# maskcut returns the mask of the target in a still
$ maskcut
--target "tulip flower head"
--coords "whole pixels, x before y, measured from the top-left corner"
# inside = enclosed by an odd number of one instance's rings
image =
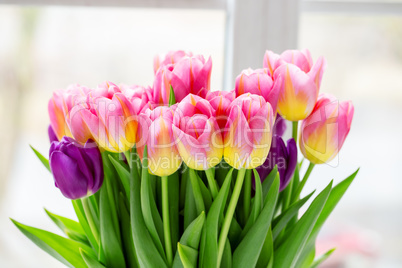
[[[274,81],[272,77],[268,74],[269,70],[267,69],[260,69],[256,70],[248,69],[241,72],[241,73],[236,79],[235,89],[236,97],[241,95],[245,93],[249,93],[259,95],[263,97],[266,101],[270,103],[274,112],[276,112],[278,99],[281,87],[283,83],[281,76],[277,76],[277,80]]]
[[[279,135],[274,135],[272,140],[272,144],[269,153],[265,162],[260,166],[256,168],[259,174],[262,183],[276,165],[278,169],[280,177],[280,191],[286,188],[292,177],[296,167],[297,161],[297,148],[295,140],[292,138],[288,140],[287,145]]]
[[[87,96],[86,101],[75,106],[71,111],[69,124],[74,138],[83,145],[89,139],[95,140],[100,147],[111,152],[123,152],[133,147],[136,140],[137,126],[137,112],[141,109],[140,105],[145,104],[142,100],[130,95],[126,96],[120,89],[120,88],[111,82],[107,82],[91,92]]]
[[[326,66],[326,60],[321,56],[314,64],[310,52],[307,50],[286,50],[280,56],[270,51],[267,51],[264,57],[264,68],[266,68],[274,79],[284,78],[283,80],[279,94],[278,107],[278,112],[286,119],[292,121],[296,121],[304,119],[312,112],[319,92],[322,76]]]
[[[274,113],[270,104],[266,102],[263,97],[248,93],[238,96],[232,103],[229,109],[230,110],[228,120],[225,127],[224,136],[224,159],[228,164],[237,169],[245,168],[250,169],[255,168],[263,164],[266,159],[270,148],[272,136],[272,130],[274,122]]]
[[[199,170],[206,170],[220,163],[223,155],[223,146],[222,138],[219,126],[215,116],[215,111],[207,100],[195,95],[189,94],[178,105],[175,111],[173,122],[173,132],[177,143],[177,147],[181,157],[188,167]]]
[[[154,73],[156,74],[160,67],[168,65],[177,63],[178,61],[187,56],[187,57],[191,57],[192,55],[192,53],[191,52],[187,52],[180,50],[176,51],[171,51],[167,53],[164,57],[159,56],[161,55],[156,55],[154,59]]]
[[[152,101],[158,104],[165,105],[169,104],[170,86],[172,86],[175,96],[176,101],[179,102],[186,97],[189,93],[205,98],[210,88],[210,80],[212,65],[212,61],[210,57],[206,62],[203,56],[197,55],[198,56],[187,57],[183,57],[177,63],[161,66],[158,70],[155,76],[153,87]]]
[[[69,114],[72,108],[78,103],[85,101],[85,97],[90,91],[90,89],[83,86],[78,85],[71,85],[65,89],[55,90],[52,97],[48,103],[48,111],[52,128],[59,141],[63,136],[67,136],[72,137],[70,129],[67,122],[68,122]]]
[[[300,142],[300,149],[304,156],[310,161],[315,164],[320,164],[329,162],[338,154],[350,130],[351,124],[353,118],[354,110],[353,104],[350,101],[340,102],[334,97],[328,94],[321,94],[311,115],[304,120],[301,125]]]
[[[154,108],[154,110],[148,109],[139,115],[139,124],[137,138],[138,141],[136,145],[138,153],[141,159],[143,159],[145,146],[147,146],[148,164],[149,171],[153,174],[160,176],[168,176],[176,172],[180,166],[182,161],[176,146],[172,129],[174,108],[163,106]]]
[[[58,187],[64,196],[70,199],[77,199],[92,195],[98,191],[102,185],[104,177],[102,159],[99,149],[93,141],[89,141],[83,146],[72,138],[68,137],[63,137],[60,142],[54,141],[51,145],[49,155],[49,163],[55,182],[56,187]]]

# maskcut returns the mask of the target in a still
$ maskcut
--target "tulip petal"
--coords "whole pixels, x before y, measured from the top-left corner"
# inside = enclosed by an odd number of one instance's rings
[[[84,175],[83,175],[78,167],[77,163],[67,156],[61,152],[56,151],[51,154],[50,160],[52,171],[58,188],[59,188],[64,196],[70,199],[76,199],[84,197],[87,195],[87,182]]]
[[[306,118],[313,110],[318,94],[318,89],[313,79],[295,66],[290,64],[284,64],[277,69],[274,74],[275,78],[282,75],[284,78],[284,84],[279,97],[278,104],[278,112],[286,119],[292,121],[297,121]]]

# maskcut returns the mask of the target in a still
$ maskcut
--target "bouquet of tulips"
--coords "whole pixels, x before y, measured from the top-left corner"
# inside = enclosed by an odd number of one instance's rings
[[[50,218],[66,235],[61,236],[13,221],[24,234],[46,252],[66,265],[72,267],[273,267],[277,268],[300,267],[316,267],[331,254],[333,249],[321,256],[315,256],[315,240],[322,226],[355,177],[356,172],[335,186],[331,182],[319,194],[300,195],[315,165],[326,163],[336,157],[350,129],[354,109],[351,102],[340,102],[331,95],[318,93],[326,63],[322,56],[314,63],[308,50],[288,50],[279,55],[267,50],[263,60],[263,68],[256,70],[246,69],[237,77],[234,91],[210,91],[212,60],[181,51],[170,52],[164,57],[156,57],[154,63],[155,78],[152,87],[117,85],[107,81],[94,88],[77,85],[55,91],[48,105],[50,120],[49,132],[50,142],[49,160],[34,149],[37,156],[53,176],[55,185],[65,197],[71,199],[77,218],[73,220],[46,211]],[[285,142],[283,137],[288,121],[292,122],[292,137]],[[298,146],[303,157],[298,160]],[[310,200],[303,212],[298,211]]]

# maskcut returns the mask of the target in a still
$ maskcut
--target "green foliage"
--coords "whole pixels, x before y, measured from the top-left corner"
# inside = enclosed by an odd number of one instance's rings
[[[315,242],[321,228],[356,176],[358,170],[334,187],[330,184],[317,195],[302,215],[299,210],[314,196],[314,191],[304,197],[300,197],[300,192],[307,180],[312,168],[299,180],[299,165],[292,181],[284,191],[279,192],[280,181],[277,166],[262,181],[256,170],[241,171],[223,167],[216,167],[204,172],[196,171],[184,166],[175,173],[167,177],[163,177],[165,184],[161,184],[162,178],[149,173],[146,147],[141,165],[134,148],[132,153],[127,153],[128,165],[115,154],[103,152],[102,156],[105,172],[105,181],[99,192],[85,199],[72,201],[78,222],[45,210],[50,219],[59,227],[66,237],[28,226],[12,220],[19,230],[43,250],[69,267],[88,267],[92,268],[111,267],[169,267],[168,262],[174,263],[170,266],[176,268],[187,267],[257,267],[286,268],[291,267],[316,268],[331,255],[334,249],[318,257],[315,256]],[[50,170],[48,160],[32,147],[31,148],[46,168]],[[172,87],[169,100],[170,105],[176,103]],[[168,199],[161,198],[161,189],[168,193]],[[239,178],[235,179],[237,175],[245,177],[244,182],[237,184]],[[235,196],[239,197],[237,203],[229,201]],[[162,217],[162,211],[168,211],[168,217]],[[167,247],[171,243],[171,252],[167,255]],[[165,236],[167,228],[171,238]],[[235,213],[228,217],[229,210]],[[161,205],[169,203],[164,209]],[[241,191],[236,185],[242,185]]]

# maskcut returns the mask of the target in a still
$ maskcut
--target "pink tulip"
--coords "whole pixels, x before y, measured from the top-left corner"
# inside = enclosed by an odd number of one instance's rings
[[[151,173],[160,176],[168,176],[176,172],[180,166],[182,161],[176,146],[172,129],[173,115],[174,111],[171,107],[161,106],[152,110],[148,109],[143,113],[139,115],[139,125],[137,137],[137,148],[140,158],[143,159],[145,145],[147,145],[148,161],[148,168]]]
[[[173,121],[173,132],[177,143],[177,147],[181,157],[188,167],[199,170],[206,170],[220,163],[223,154],[222,137],[220,131],[219,126],[215,117],[215,111],[207,100],[192,94],[190,94],[177,105]]]
[[[288,50],[284,51],[280,56],[276,54],[271,51],[266,51],[263,64],[264,68],[269,68],[271,75],[274,73],[275,69],[284,63],[289,63],[293,64],[297,66],[306,73],[308,73],[313,65],[313,61],[309,50],[305,49],[306,50]]]
[[[69,123],[73,137],[83,145],[88,139],[92,139],[96,141],[99,147],[112,152],[123,152],[131,148],[136,141],[137,124],[138,126],[136,110],[133,104],[142,102],[131,96],[127,96],[121,92],[119,87],[112,83],[106,82],[88,94],[85,102],[79,104],[74,106],[70,113]]]
[[[160,67],[165,66],[170,64],[174,64],[176,63],[183,58],[187,56],[190,57],[193,55],[191,52],[187,52],[180,50],[176,51],[171,51],[169,52],[162,58],[158,55],[155,56],[154,61],[154,73],[156,74]]]
[[[314,109],[310,116],[305,119],[301,124],[300,143],[300,150],[307,159],[313,163],[318,164],[329,162],[337,155],[343,144],[350,130],[352,120],[354,112],[353,104],[349,101],[339,102],[336,98],[329,94],[321,94],[318,99]]]
[[[284,81],[280,90],[278,105],[278,113],[286,119],[292,121],[296,121],[304,119],[311,113],[313,109],[318,96],[319,90],[313,78],[312,78],[297,67],[297,66],[290,64],[283,64],[275,70],[274,79],[278,78],[279,76],[283,77]]]
[[[216,119],[218,123],[220,129],[223,130],[226,124],[228,116],[229,108],[230,105],[235,98],[235,92],[233,91],[210,91],[209,93],[208,91],[206,98],[216,112]]]
[[[59,141],[63,136],[67,136],[72,137],[69,127],[67,123],[70,111],[75,104],[80,102],[84,100],[86,96],[91,90],[83,86],[78,85],[72,85],[64,89],[57,90],[53,92],[53,95],[48,104],[48,111],[52,128],[56,135]]]
[[[158,104],[165,105],[169,103],[170,87],[172,85],[176,100],[178,103],[190,93],[205,98],[206,95],[210,88],[210,78],[212,66],[212,61],[210,57],[207,62],[202,56],[195,56],[191,57],[185,57],[178,61],[177,63],[163,66],[161,66],[155,76],[153,87],[152,101]]]
[[[269,152],[272,138],[272,130],[274,123],[274,113],[270,104],[265,101],[263,97],[253,94],[248,93],[238,96],[232,103],[230,107],[229,117],[225,127],[224,140],[224,159],[228,164],[237,169],[245,168],[250,169],[255,168],[263,164]]]
[[[256,94],[262,96],[266,101],[270,103],[274,112],[276,113],[277,105],[280,89],[283,83],[283,79],[280,75],[276,78],[278,79],[274,81],[268,73],[270,71],[267,69],[256,69],[258,70],[246,69],[248,70],[243,70],[239,76],[237,76],[236,81],[235,87],[236,97],[246,93]]]
[[[280,56],[271,51],[267,51],[264,57],[264,68],[267,68],[274,80],[280,77],[284,79],[279,93],[278,112],[286,119],[292,121],[297,121],[306,118],[311,112],[314,107],[318,94],[324,69],[325,69],[326,63],[325,59],[321,56],[314,64],[310,53],[308,50],[286,50]]]

